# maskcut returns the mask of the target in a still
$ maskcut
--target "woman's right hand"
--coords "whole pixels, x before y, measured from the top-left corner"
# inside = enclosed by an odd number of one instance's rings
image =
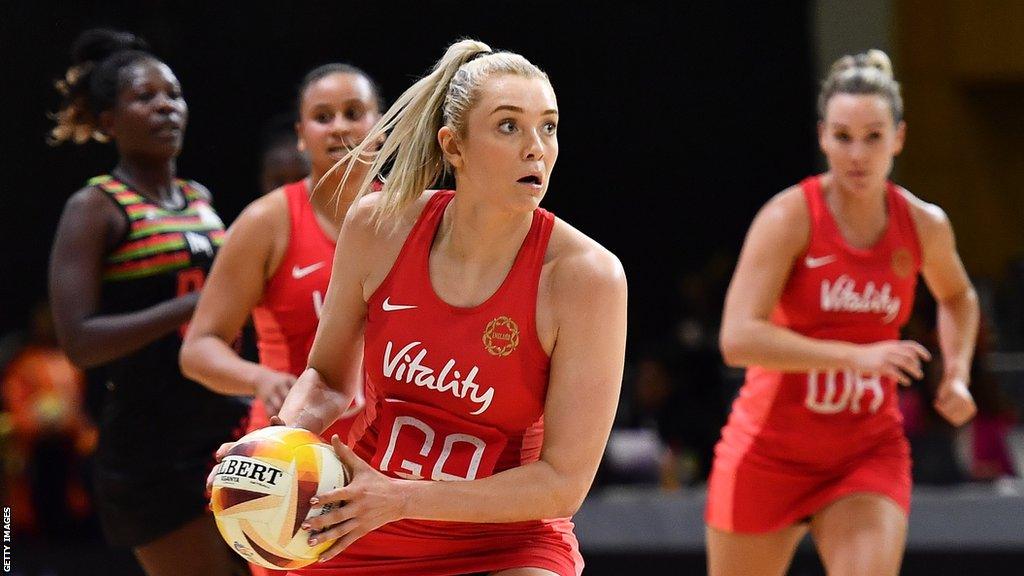
[[[858,345],[852,359],[852,368],[860,372],[877,373],[890,378],[905,386],[910,385],[913,380],[923,378],[922,361],[931,361],[931,355],[925,347],[915,341],[905,340],[890,340],[870,344]]]
[[[206,491],[208,498],[212,490],[212,487],[219,465],[222,460],[229,452],[238,441],[233,441],[224,443],[217,449],[214,456],[216,463],[208,475],[206,483]],[[284,422],[276,415],[270,417],[269,426],[285,426]]]
[[[215,451],[215,464],[209,473],[206,482],[206,495],[208,499],[211,498],[213,483],[219,467],[222,460],[236,443],[237,442],[225,442]]]
[[[254,383],[255,395],[263,404],[267,414],[272,416],[278,413],[289,391],[296,381],[296,377],[290,374],[266,369],[259,371]]]

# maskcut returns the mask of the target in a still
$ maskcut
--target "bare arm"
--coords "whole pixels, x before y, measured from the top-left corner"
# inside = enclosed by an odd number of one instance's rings
[[[775,325],[768,318],[777,303],[796,260],[806,249],[810,231],[810,220],[802,194],[797,187],[775,197],[760,211],[750,228],[735,272],[727,294],[720,337],[723,356],[727,364],[741,367],[756,365],[775,370],[797,372],[818,369],[855,369],[867,372],[877,372],[907,384],[912,376],[921,378],[920,358],[928,358],[927,350],[915,342],[886,342],[869,345],[855,345],[847,342],[809,338],[789,329]]]
[[[118,229],[123,230],[123,217],[100,190],[88,188],[78,192],[69,199],[59,223],[50,262],[49,286],[56,330],[62,346],[75,365],[86,368],[102,364],[140,349],[179,327],[189,319],[197,301],[198,294],[188,294],[136,312],[113,315],[97,315],[100,299],[103,263],[108,247],[108,238],[115,236]]]
[[[301,427],[320,434],[346,410],[356,393],[360,382],[362,359],[362,338],[367,309],[363,294],[363,286],[373,262],[376,240],[373,224],[369,222],[372,209],[371,199],[365,199],[350,212],[341,229],[332,266],[332,279],[328,288],[320,321],[310,353],[308,367],[298,379],[286,398],[279,415],[282,421],[291,426]]]
[[[180,353],[181,367],[184,374],[218,393],[229,395],[255,395],[263,401],[269,414],[276,414],[295,378],[241,358],[231,345],[252,310],[262,297],[266,280],[279,263],[283,250],[277,243],[283,235],[287,243],[287,206],[281,193],[274,193],[251,204],[233,224],[209,274],[196,310],[193,316]]]
[[[943,379],[936,394],[935,408],[954,425],[959,425],[969,420],[977,410],[967,389],[977,335],[980,314],[977,295],[956,249],[954,233],[948,218],[938,207],[915,200],[913,214],[923,249],[922,274],[937,303],[938,311],[938,337],[943,359]]]

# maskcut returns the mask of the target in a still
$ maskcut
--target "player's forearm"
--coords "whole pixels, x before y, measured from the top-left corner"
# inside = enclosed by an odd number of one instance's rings
[[[352,397],[330,387],[315,369],[307,368],[300,376],[290,390],[277,416],[288,426],[299,427],[320,434],[338,418],[342,415],[352,401]]]
[[[721,350],[726,364],[735,367],[746,367],[754,365],[775,370],[796,372],[820,369],[843,369],[851,366],[851,357],[856,345],[840,341],[809,338],[787,328],[780,327],[765,320],[745,320],[723,327],[720,339]]]
[[[84,368],[94,367],[127,355],[140,349],[178,328],[190,319],[195,307],[198,294],[188,294],[139,311],[124,314],[97,316],[83,320],[71,329],[60,330],[62,344],[66,353],[75,364]]]
[[[977,294],[973,287],[969,287],[956,296],[938,301],[938,338],[943,357],[945,375],[960,378],[969,383],[970,372],[976,341],[980,314]]]
[[[402,481],[402,489],[405,493],[405,508],[403,517],[412,519],[488,523],[497,523],[568,517],[577,511],[588,491],[593,480],[593,474],[561,473],[543,460],[504,471],[487,478],[470,481],[445,482],[431,481]]]
[[[199,382],[212,391],[225,395],[252,396],[257,392],[255,384],[260,372],[268,369],[238,356],[234,349],[215,334],[189,336],[183,344],[180,354],[181,371],[189,378]]]

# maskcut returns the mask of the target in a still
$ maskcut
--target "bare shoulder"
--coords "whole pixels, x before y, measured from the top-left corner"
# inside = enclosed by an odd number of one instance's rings
[[[376,215],[378,206],[382,200],[382,194],[378,192],[368,194],[357,201],[350,209],[346,217],[339,241],[345,244],[345,250],[354,255],[355,265],[363,280],[363,296],[367,301],[385,279],[393,266],[406,240],[428,201],[436,191],[426,191],[389,221],[379,223]]]
[[[382,199],[382,192],[369,193],[358,200],[351,208],[346,218],[345,226],[349,231],[349,235],[378,243],[403,242],[415,224],[429,200],[438,191],[432,190],[427,190],[405,208],[389,222],[378,223],[376,216],[378,206]]]
[[[578,296],[582,289],[590,293],[598,291],[611,293],[626,292],[626,278],[624,269],[618,257],[597,242],[561,219],[556,219],[545,259],[545,266],[548,270],[546,283],[556,296],[560,294]]]
[[[897,187],[897,191],[907,202],[912,219],[919,234],[926,237],[952,230],[950,221],[944,210],[935,204],[924,201],[905,188]]]
[[[98,209],[101,204],[112,205],[111,201],[105,198],[106,193],[97,186],[93,185],[87,185],[73,193],[67,200],[66,207],[71,210]]]
[[[755,218],[755,222],[759,221],[785,232],[789,232],[795,236],[806,236],[810,229],[810,212],[802,188],[798,185],[794,185],[776,194],[763,205]]]
[[[799,185],[794,185],[778,193],[768,200],[758,211],[748,231],[745,245],[756,253],[760,253],[767,249],[771,255],[788,260],[794,258],[808,248],[811,234],[811,220],[810,211],[802,189]]]
[[[283,188],[279,188],[253,201],[241,212],[232,228],[252,228],[260,230],[265,234],[268,228],[275,233],[283,232],[287,233],[289,224],[288,203]]]
[[[76,221],[94,225],[102,223],[112,224],[124,219],[120,212],[106,192],[94,185],[88,185],[73,193],[68,199],[65,208],[65,218],[72,218]]]

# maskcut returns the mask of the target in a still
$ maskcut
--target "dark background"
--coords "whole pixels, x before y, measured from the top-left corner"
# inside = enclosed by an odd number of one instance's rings
[[[4,170],[0,200],[0,334],[23,327],[31,304],[44,297],[47,255],[63,202],[89,177],[110,170],[116,158],[112,145],[49,147],[44,140],[60,100],[51,84],[68,68],[70,43],[81,30],[98,25],[128,29],[143,36],[178,75],[191,110],[179,175],[206,183],[227,223],[256,195],[260,134],[266,120],[292,106],[296,86],[306,71],[325,62],[347,61],[363,68],[378,80],[389,102],[432,66],[448,44],[461,37],[479,38],[494,47],[519,52],[548,72],[555,88],[561,113],[560,158],[544,205],[619,255],[631,282],[630,343],[664,337],[680,313],[680,279],[687,273],[699,273],[712,258],[729,272],[752,214],[768,197],[813,171],[816,165],[813,59],[807,2],[772,2],[769,10],[741,0],[692,3],[433,1],[407,5],[391,2],[134,2],[14,2],[0,21],[6,109],[2,154]]]

